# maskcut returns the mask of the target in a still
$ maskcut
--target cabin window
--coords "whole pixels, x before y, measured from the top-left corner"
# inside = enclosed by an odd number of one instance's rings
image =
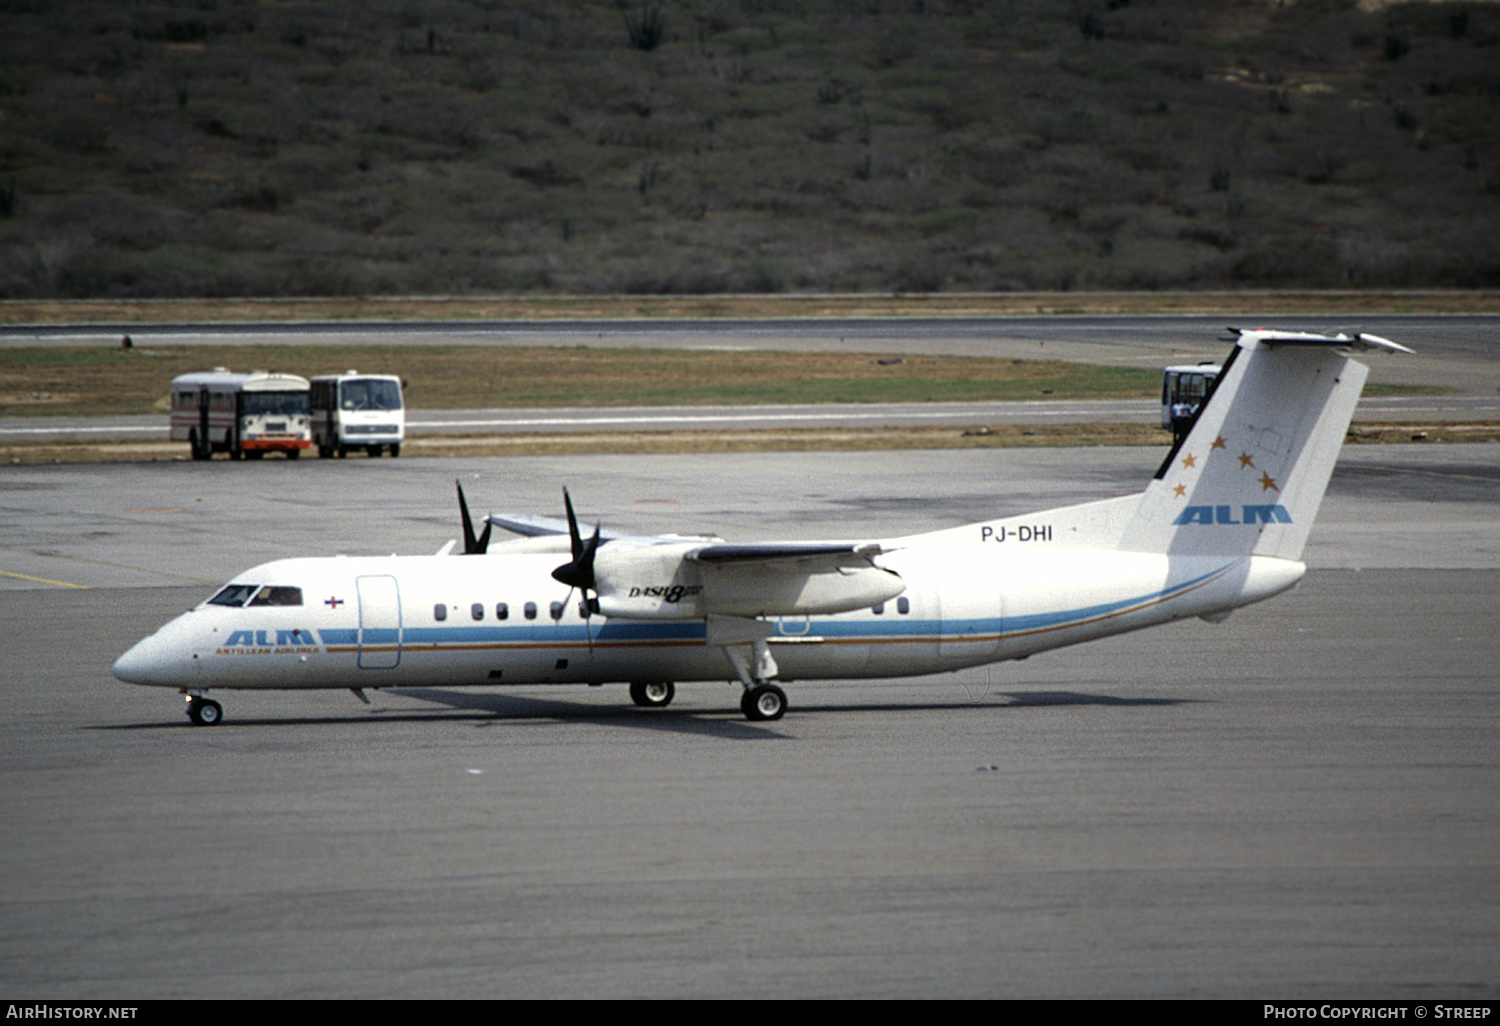
[[[549,611],[551,618],[555,621],[560,620],[563,614],[564,607],[564,603],[559,601],[555,601],[550,604]]]
[[[445,621],[447,616],[447,608],[445,604],[438,603],[434,605],[433,613],[435,621]]]
[[[910,604],[907,597],[903,596],[897,599],[897,613],[903,615],[910,613]]]
[[[537,605],[533,602],[527,602],[523,608],[524,617],[528,620],[534,620],[537,615]]]
[[[474,621],[481,621],[484,617],[484,604],[475,602],[471,606],[471,614]]]
[[[872,612],[876,615],[882,615],[884,612],[884,603],[879,603],[872,607]]]
[[[497,620],[508,620],[508,603],[501,602],[496,604],[495,611],[495,616]]]
[[[253,606],[299,606],[303,605],[302,591],[299,587],[281,586],[268,586],[261,589],[249,604]]]
[[[234,607],[242,607],[246,601],[260,586],[255,584],[229,584],[208,600],[209,604]]]

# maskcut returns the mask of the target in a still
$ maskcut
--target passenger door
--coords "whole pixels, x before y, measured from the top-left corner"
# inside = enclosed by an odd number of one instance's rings
[[[402,644],[402,626],[398,584],[395,577],[387,575],[367,575],[356,578],[359,607],[359,636],[358,667],[365,669],[379,669],[394,668],[399,664]]]

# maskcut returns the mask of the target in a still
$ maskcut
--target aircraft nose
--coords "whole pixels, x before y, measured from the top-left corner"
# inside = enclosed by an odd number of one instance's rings
[[[137,643],[119,657],[112,665],[112,674],[125,683],[148,684],[156,683],[153,672],[157,662],[151,651],[151,637]]]
[[[183,651],[182,646],[174,643],[175,634],[169,625],[155,634],[143,639],[125,652],[113,663],[112,672],[116,678],[129,683],[164,686],[189,686],[193,684],[197,661],[192,653]]]

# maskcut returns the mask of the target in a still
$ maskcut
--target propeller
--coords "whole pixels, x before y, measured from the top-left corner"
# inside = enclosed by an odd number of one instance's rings
[[[601,541],[601,526],[596,524],[594,533],[587,542],[583,540],[568,491],[564,487],[564,500],[570,536],[572,559],[552,571],[553,578],[570,587],[569,600],[573,589],[579,590],[583,597],[582,605],[590,651],[593,651],[591,620],[592,613],[597,611],[597,597],[591,599],[588,593],[592,590],[597,595],[597,580],[594,566],[596,553]]]
[[[570,537],[572,560],[553,570],[552,575],[559,582],[584,591],[586,603],[588,590],[597,590],[594,565],[595,557],[601,538],[601,527],[597,525],[591,538],[586,543],[582,538],[573,506],[569,494],[565,487],[564,498]]]
[[[476,538],[474,533],[472,521],[461,484],[455,480],[464,532],[464,555],[482,555],[486,553],[488,542],[490,538],[492,527],[490,523],[486,522],[483,532]]]

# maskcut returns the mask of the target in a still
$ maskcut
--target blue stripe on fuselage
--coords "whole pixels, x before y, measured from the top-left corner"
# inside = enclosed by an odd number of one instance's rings
[[[571,646],[620,647],[658,643],[706,643],[706,624],[702,621],[657,621],[604,619],[592,625],[535,622],[510,625],[485,624],[406,627],[401,633],[401,645],[426,648]],[[969,629],[948,633],[955,638],[988,635],[1007,637],[1061,629],[1119,615],[1175,598],[1215,580],[1230,570],[1232,563],[1177,585],[1119,600],[1072,609],[1018,616],[962,617],[948,622],[950,627],[961,619]],[[770,636],[770,642],[817,638],[845,643],[935,639],[944,634],[943,621],[889,616],[878,618],[813,620],[804,634]],[[360,633],[353,628],[321,631],[324,645],[358,645]],[[374,632],[366,629],[364,645],[395,645],[398,633],[393,629]]]

